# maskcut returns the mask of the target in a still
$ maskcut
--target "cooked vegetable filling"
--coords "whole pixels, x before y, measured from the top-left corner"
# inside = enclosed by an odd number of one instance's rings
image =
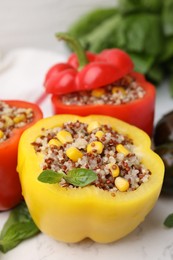
[[[114,105],[125,104],[137,99],[143,98],[145,94],[145,90],[131,77],[130,76],[126,76],[121,79],[107,86],[91,90],[92,91],[87,91],[75,92],[64,95],[61,96],[61,99],[64,104],[69,105],[80,105],[78,106],[93,104],[99,104],[97,105],[107,104]]]
[[[13,106],[9,106],[7,103],[0,101],[0,143],[4,141],[10,137],[11,131],[15,128],[19,128],[24,126],[28,123],[32,122],[33,118],[33,110],[29,108],[20,108]]]
[[[35,140],[32,144],[37,153],[42,153],[44,158],[41,167],[43,171],[47,170],[51,170],[55,172],[62,173],[62,178],[59,183],[63,187],[68,187],[72,188],[76,186],[70,183],[63,177],[63,173],[68,176],[69,171],[76,169],[87,169],[91,170],[97,174],[97,179],[91,183],[100,189],[111,191],[114,197],[116,191],[131,191],[135,190],[143,183],[148,181],[151,173],[142,163],[140,158],[134,153],[134,145],[132,140],[128,136],[124,136],[108,125],[102,125],[98,122],[94,121],[88,124],[77,121],[75,122],[68,122],[63,124],[62,127],[58,127],[51,129],[42,129],[42,135]]]

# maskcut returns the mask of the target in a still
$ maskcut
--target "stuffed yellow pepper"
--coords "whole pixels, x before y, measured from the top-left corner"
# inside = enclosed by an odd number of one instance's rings
[[[107,243],[118,240],[133,231],[144,219],[154,206],[159,196],[163,180],[164,172],[164,166],[162,161],[158,155],[152,151],[150,147],[151,144],[149,136],[141,130],[117,119],[107,116],[91,116],[83,117],[72,115],[57,115],[52,117],[41,120],[29,129],[25,131],[20,140],[18,158],[18,169],[24,198],[33,219],[41,231],[57,240],[67,242],[77,242],[82,240],[87,237],[99,243]]]

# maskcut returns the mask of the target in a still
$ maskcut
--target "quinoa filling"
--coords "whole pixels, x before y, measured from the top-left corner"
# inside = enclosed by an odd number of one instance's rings
[[[60,96],[62,102],[66,105],[78,105],[78,106],[95,104],[102,105],[107,104],[112,105],[116,105],[125,104],[134,101],[134,100],[143,98],[145,94],[145,90],[130,76],[125,76],[119,80],[107,86],[102,87],[88,91],[75,92]]]
[[[13,106],[11,106],[6,103],[2,101],[0,101],[0,144],[9,138],[10,138],[11,131],[15,128],[19,128],[24,126],[29,123],[33,121],[33,115],[34,117],[33,110],[30,108],[20,108]]]
[[[37,138],[32,144],[37,153],[42,153],[44,158],[41,167],[44,170],[52,170],[57,172],[61,172],[65,174],[72,169],[80,168],[91,169],[97,174],[97,180],[91,184],[101,189],[111,191],[115,196],[114,192],[119,191],[123,192],[136,190],[141,184],[146,182],[149,180],[151,173],[142,163],[139,157],[134,152],[134,146],[133,142],[130,138],[119,133],[110,126],[106,125],[102,125],[95,121],[88,124],[77,121],[75,122],[68,122],[63,124],[62,127],[58,127],[51,129],[42,129],[42,135]],[[74,188],[75,186],[68,183],[62,178],[59,184],[63,187],[67,187]]]

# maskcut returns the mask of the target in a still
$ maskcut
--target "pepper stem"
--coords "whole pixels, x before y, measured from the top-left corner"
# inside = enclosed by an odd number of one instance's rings
[[[88,62],[88,60],[84,50],[82,46],[78,40],[66,33],[58,33],[54,35],[60,40],[63,40],[67,42],[71,47],[73,49],[77,56],[79,65],[79,69],[82,69]]]

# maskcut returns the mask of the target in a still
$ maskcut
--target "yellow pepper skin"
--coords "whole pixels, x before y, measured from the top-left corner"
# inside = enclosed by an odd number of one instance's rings
[[[41,120],[29,129],[24,132],[20,140],[18,158],[18,169],[24,198],[26,202],[31,215],[39,229],[44,233],[57,240],[72,243],[80,241],[87,237],[99,243],[107,243],[115,241],[125,236],[135,229],[144,219],[154,206],[159,196],[163,180],[164,172],[164,166],[162,161],[159,156],[150,149],[151,142],[147,134],[141,130],[117,119],[106,116],[101,116],[95,115],[85,117],[81,117],[73,115],[58,115]],[[108,124],[119,132],[132,138],[135,146],[135,153],[142,158],[142,162],[152,173],[148,182],[142,184],[136,191],[122,192],[117,192],[113,197],[111,192],[100,189],[92,185],[89,185],[83,188],[73,188],[75,189],[61,187],[59,184],[50,184],[39,182],[37,178],[41,172],[40,164],[43,158],[35,153],[33,146],[31,144],[41,133],[42,128],[48,129],[57,126],[61,126],[64,122],[77,120],[87,123],[97,121],[101,124]]]

